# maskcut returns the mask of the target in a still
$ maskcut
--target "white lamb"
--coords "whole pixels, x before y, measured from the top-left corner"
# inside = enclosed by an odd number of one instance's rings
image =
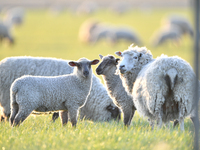
[[[68,61],[61,59],[50,58],[36,57],[29,57],[26,56],[22,57],[10,57],[3,59],[0,63],[0,68],[1,72],[0,77],[0,104],[2,111],[1,118],[9,118],[10,114],[10,87],[13,81],[18,78],[24,75],[45,76],[56,76],[60,75],[69,74],[73,72],[73,67],[68,66]],[[108,95],[106,90],[99,78],[97,78],[93,73],[93,77],[92,88],[90,94],[86,103],[80,110],[80,118],[83,119],[83,118],[92,120],[93,121],[109,121],[114,118],[115,120],[120,113],[118,108],[114,104],[111,99]]]
[[[10,90],[11,103],[10,101],[11,109],[11,115],[10,122],[12,126],[16,126],[21,124],[33,111],[39,112],[60,111],[60,115],[63,126],[68,122],[68,113],[69,111],[69,116],[72,126],[76,126],[79,108],[83,106],[86,102],[88,96],[90,92],[92,84],[92,71],[91,66],[96,64],[100,61],[96,59],[90,62],[87,58],[82,58],[77,61],[70,61],[69,65],[75,68],[72,74],[51,77],[35,76],[24,76],[15,80],[12,84]]]
[[[151,52],[144,47],[134,47],[130,46],[128,49],[123,52],[116,52],[117,55],[122,57],[122,60],[119,65],[119,68],[121,75],[122,80],[124,80],[123,75],[131,72],[133,80],[134,80],[132,92],[134,103],[140,115],[148,117],[152,123],[155,119],[158,123],[158,127],[162,127],[162,122],[166,123],[170,121],[179,120],[181,130],[184,130],[184,118],[188,116],[193,120],[195,116],[193,115],[194,105],[194,95],[193,93],[194,89],[195,75],[190,65],[184,60],[176,56],[172,57],[168,57],[163,55],[155,59],[152,58]],[[126,84],[124,81],[124,85]]]
[[[124,124],[128,126],[130,124],[133,117],[136,109],[134,105],[132,96],[128,94],[122,84],[122,82],[118,74],[117,76],[115,73],[117,69],[117,65],[119,60],[117,57],[117,60],[114,56],[110,55],[105,56],[99,55],[102,60],[102,61],[96,69],[96,71],[98,75],[102,75],[108,92],[114,103],[121,109],[124,116],[123,118],[124,120]]]

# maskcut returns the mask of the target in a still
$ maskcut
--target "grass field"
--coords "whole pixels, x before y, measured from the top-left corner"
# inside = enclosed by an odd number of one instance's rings
[[[5,43],[0,45],[0,59],[11,56],[35,56],[52,57],[76,60],[82,57],[86,57],[90,59],[98,58],[99,53],[103,55],[112,54],[116,51],[124,51],[131,43],[121,42],[115,45],[109,45],[102,41],[94,45],[89,45],[82,43],[78,40],[78,33],[80,25],[88,18],[94,18],[104,22],[121,25],[126,24],[133,27],[139,34],[145,46],[150,49],[154,57],[156,57],[162,54],[166,54],[170,56],[177,55],[183,58],[193,66],[193,41],[187,36],[183,37],[181,45],[174,45],[168,42],[162,46],[154,48],[150,43],[150,38],[153,32],[160,26],[160,22],[163,17],[169,14],[178,14],[183,15],[192,20],[192,12],[187,9],[157,9],[147,11],[135,10],[122,15],[117,15],[107,10],[103,10],[91,15],[84,15],[78,16],[67,11],[63,12],[57,16],[53,16],[48,10],[27,10],[25,21],[22,26],[14,29],[14,35],[16,39],[15,45],[10,46]],[[156,129],[152,131],[147,121],[136,114],[129,128],[124,128],[122,121],[118,123],[113,121],[105,122],[78,121],[77,128],[72,128],[69,122],[67,126],[62,127],[59,119],[54,123],[50,122],[51,115],[37,116],[30,116],[19,128],[11,128],[7,122],[0,123],[0,148],[3,150],[20,150],[27,149],[31,150],[46,149],[77,149],[81,150],[88,149],[94,150],[99,149],[112,149],[153,150],[189,150],[193,148],[193,125],[189,119],[185,119],[185,131],[181,132],[179,128],[172,129],[172,123],[170,128],[163,127],[160,131]]]

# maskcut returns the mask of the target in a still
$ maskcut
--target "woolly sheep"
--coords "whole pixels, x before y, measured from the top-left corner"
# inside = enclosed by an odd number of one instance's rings
[[[14,80],[24,75],[47,76],[55,76],[60,75],[69,74],[73,72],[73,67],[68,66],[68,61],[61,59],[51,58],[37,57],[33,57],[24,56],[20,57],[10,57],[3,59],[0,63],[0,68],[1,72],[0,77],[0,105],[2,110],[1,121],[3,117],[9,118],[10,114],[10,92],[9,90],[11,85]],[[93,77],[92,88],[90,94],[86,103],[80,110],[80,118],[83,119],[83,118],[92,120],[93,121],[108,121],[112,119],[116,119],[120,112],[118,108],[113,104],[112,99],[108,95],[106,90],[99,78],[97,78],[93,73]]]
[[[102,60],[102,61],[96,69],[96,71],[98,75],[102,75],[108,92],[114,103],[121,109],[124,116],[123,118],[124,120],[124,124],[129,126],[134,115],[136,109],[133,102],[132,96],[127,93],[124,88],[122,84],[122,82],[119,76],[115,74],[116,70],[117,70],[117,66],[119,59],[116,59],[114,56],[110,55],[105,56],[99,55]]]
[[[91,61],[85,58],[82,58],[77,61],[70,61],[69,65],[75,68],[72,74],[51,77],[37,76],[33,76],[27,75],[17,79],[13,82],[11,86],[10,91],[11,103],[10,101],[11,109],[11,115],[10,122],[12,126],[16,126],[21,124],[33,111],[39,112],[60,111],[60,115],[63,126],[68,122],[68,112],[72,126],[76,126],[79,108],[83,106],[86,102],[88,96],[90,92],[92,83],[92,72],[91,65],[95,65],[100,61],[96,59]]]
[[[194,109],[194,95],[193,93],[194,89],[195,75],[190,65],[184,60],[176,56],[172,57],[168,57],[163,55],[155,59],[152,58],[151,52],[144,47],[130,47],[122,53],[120,51],[115,53],[123,58],[119,65],[119,69],[123,81],[123,74],[126,74],[127,72],[131,72],[135,81],[132,91],[133,100],[136,107],[140,115],[147,116],[150,120],[153,126],[154,119],[157,121],[158,127],[162,127],[162,122],[166,123],[170,121],[179,120],[181,130],[184,130],[184,117],[190,116],[193,122],[194,115],[192,114]]]

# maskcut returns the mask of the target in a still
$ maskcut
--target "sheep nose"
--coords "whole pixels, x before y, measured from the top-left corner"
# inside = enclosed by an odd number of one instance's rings
[[[84,76],[88,77],[87,76],[89,75],[89,71],[85,71],[83,72]]]
[[[119,69],[122,70],[125,66],[126,65],[123,65],[119,66]]]

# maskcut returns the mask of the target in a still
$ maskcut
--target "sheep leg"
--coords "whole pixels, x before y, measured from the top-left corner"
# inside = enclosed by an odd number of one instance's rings
[[[71,121],[72,125],[72,127],[76,127],[78,115],[78,108],[70,108],[68,109],[69,113],[69,117]]]
[[[61,120],[63,126],[67,124],[68,122],[68,111],[60,111],[59,113]]]
[[[157,124],[158,128],[161,128],[162,126],[162,119],[160,113],[157,113],[156,117],[157,115],[156,119],[157,117]]]
[[[26,111],[22,110],[19,110],[19,111],[16,116],[13,122],[12,126],[18,126],[30,115],[32,111],[27,111],[27,108]]]
[[[55,122],[55,120],[59,117],[59,113],[58,112],[54,112],[52,116],[52,121]]]
[[[130,112],[130,109],[126,109],[124,110],[123,108],[123,119],[124,117],[123,121],[125,126],[129,126],[131,122],[133,115],[132,108]]]
[[[132,121],[133,116],[134,118],[135,110],[137,109],[133,108],[132,107],[132,111],[128,124],[130,125]]]
[[[19,110],[19,107],[17,103],[15,102],[16,103],[12,103],[11,111],[10,124],[12,127],[14,119],[17,114]]]
[[[176,119],[173,123],[173,128],[174,128],[179,125],[179,121],[177,120]]]

